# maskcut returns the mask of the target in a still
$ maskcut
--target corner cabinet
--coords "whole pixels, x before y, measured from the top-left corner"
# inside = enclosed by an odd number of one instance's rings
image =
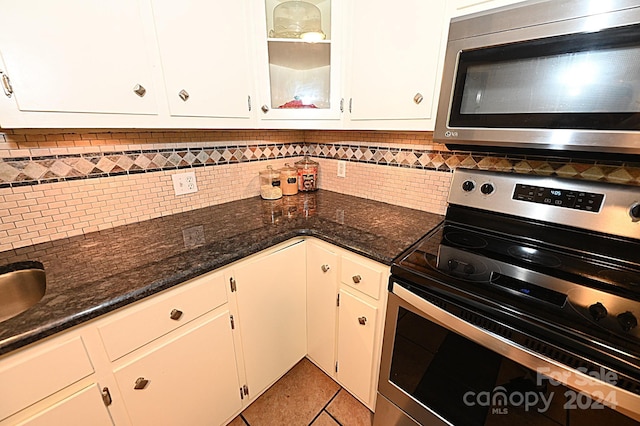
[[[307,296],[308,357],[316,364],[371,410],[375,409],[384,317],[387,297],[386,286],[389,274],[389,267],[326,243],[316,240],[308,240],[307,257]]]
[[[340,128],[342,100],[341,95],[341,72],[340,56],[342,52],[340,19],[343,15],[340,3],[329,0],[288,1],[278,0],[259,0],[254,3],[257,9],[256,14],[261,22],[255,35],[259,47],[258,52],[259,109],[258,113],[259,127],[266,127],[311,128],[323,128],[322,120],[327,120],[330,128]]]
[[[446,39],[445,14],[445,1],[403,0],[392,2],[380,0],[350,0],[349,29],[350,43],[345,50],[349,51],[347,66],[348,71],[345,122],[345,127],[356,129],[434,130],[442,63],[441,40]]]
[[[307,352],[305,305],[306,296],[305,261],[305,245],[302,239],[273,248],[254,258],[246,259],[230,269],[228,275],[233,294],[232,303],[236,306],[235,325],[240,334],[246,379],[245,395],[254,400],[305,356]]]

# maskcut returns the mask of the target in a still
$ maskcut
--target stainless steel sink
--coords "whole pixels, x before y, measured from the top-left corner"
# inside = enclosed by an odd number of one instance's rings
[[[44,295],[46,290],[46,279],[43,265],[39,262],[21,262],[0,266],[0,322],[4,321],[17,315],[27,310],[40,301]]]

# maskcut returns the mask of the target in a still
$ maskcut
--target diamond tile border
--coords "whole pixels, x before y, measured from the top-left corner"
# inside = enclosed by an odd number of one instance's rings
[[[0,188],[33,185],[79,179],[97,178],[130,174],[208,166],[212,166],[277,159],[302,156],[305,151],[304,143],[277,143],[273,144],[239,145],[207,147],[184,147],[172,149],[159,149],[113,152],[57,155],[44,156],[0,158]]]
[[[640,186],[640,166],[636,163],[628,164],[617,162],[609,164],[598,161],[562,159],[557,157],[515,156],[469,152],[421,149],[418,145],[414,148],[402,148],[386,146],[362,146],[328,143],[311,143],[306,146],[307,153],[313,157],[388,166],[450,172],[457,168],[477,169],[563,177],[578,179],[607,181],[620,184]]]
[[[295,157],[308,154],[312,157],[340,160],[384,166],[451,172],[456,168],[466,168],[606,181],[620,184],[640,186],[640,163],[609,163],[598,161],[564,159],[555,157],[519,156],[427,149],[419,145],[383,145],[297,142],[291,143],[255,144],[202,147],[191,147],[148,149],[126,151],[23,157],[0,158],[0,188],[33,185],[79,179],[97,178],[130,174],[198,167],[213,166]]]

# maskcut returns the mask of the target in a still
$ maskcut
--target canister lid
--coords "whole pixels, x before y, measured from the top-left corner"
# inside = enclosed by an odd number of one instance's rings
[[[296,173],[296,168],[292,167],[289,163],[285,163],[283,167],[279,170],[282,172]]]
[[[272,168],[272,166],[267,166],[267,168],[260,171],[259,173],[261,176],[270,177],[279,177],[279,171]]]
[[[320,164],[319,163],[312,160],[307,156],[305,154],[304,158],[296,162],[295,161],[295,166],[300,168],[301,167],[317,166]]]

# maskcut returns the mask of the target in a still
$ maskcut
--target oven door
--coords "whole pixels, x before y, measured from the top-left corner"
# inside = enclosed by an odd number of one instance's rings
[[[467,321],[446,311],[446,305],[452,303],[414,286],[400,283],[392,278],[392,290],[389,295],[385,328],[377,406],[374,418],[374,426],[402,425],[505,425],[518,424],[541,425],[573,425],[596,424],[637,425],[636,421],[606,406],[635,407],[634,412],[626,412],[640,420],[639,396],[618,389],[610,384],[614,378],[594,379],[594,372],[582,372],[568,368],[538,354],[511,343],[507,339],[471,324],[486,321],[481,325],[491,327],[492,318],[484,318],[476,312],[469,311]],[[505,325],[495,324],[496,331]]]

